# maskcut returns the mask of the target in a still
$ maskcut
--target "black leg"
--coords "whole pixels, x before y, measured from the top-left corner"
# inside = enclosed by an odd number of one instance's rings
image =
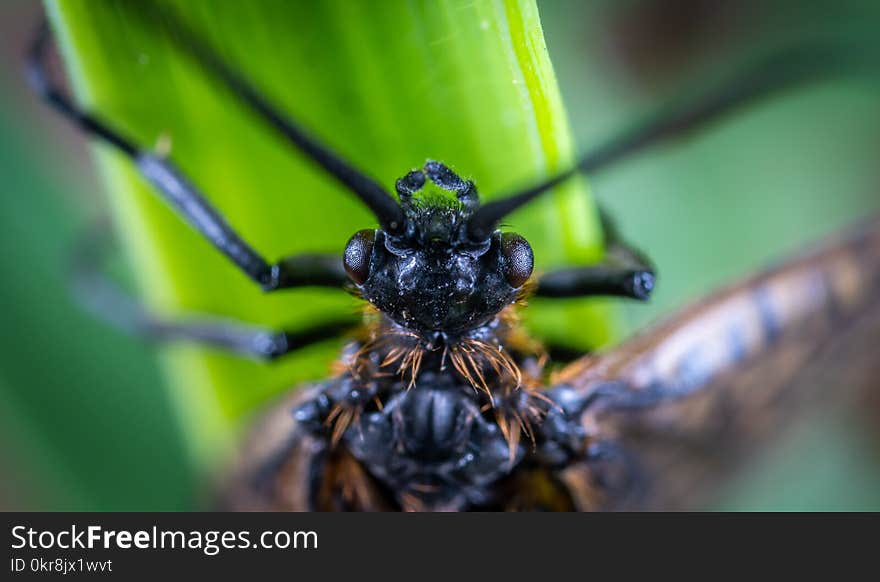
[[[616,296],[642,300],[648,299],[654,287],[654,275],[651,271],[626,268],[611,264],[600,264],[587,267],[564,269],[550,272],[540,277],[535,296],[560,298],[588,296]]]
[[[342,258],[334,254],[297,254],[282,259],[273,266],[273,275],[272,280],[276,282],[279,289],[296,287],[313,286],[342,288],[351,282],[344,269]]]
[[[113,146],[132,160],[145,178],[154,185],[161,195],[186,221],[200,232],[246,274],[266,291],[302,285],[320,285],[339,286],[347,281],[339,259],[334,263],[324,260],[286,259],[271,265],[237,234],[225,219],[170,161],[140,148],[132,141],[95,116],[78,108],[72,101],[51,79],[45,65],[45,58],[50,39],[49,27],[44,23],[29,53],[28,76],[31,86],[47,103],[84,132]]]
[[[194,314],[176,321],[152,312],[120,288],[101,271],[107,228],[95,230],[76,247],[73,259],[72,283],[76,299],[89,311],[102,320],[116,327],[155,341],[187,341],[218,348],[261,360],[273,360],[303,347],[336,337],[357,325],[357,317],[320,324],[303,330],[273,330],[208,315]]]
[[[587,296],[618,296],[647,301],[653,291],[655,280],[655,272],[650,263],[642,253],[626,244],[620,237],[616,227],[610,218],[604,211],[600,211],[605,239],[606,257],[600,264],[552,271],[541,276],[535,292],[536,296],[561,298]]]

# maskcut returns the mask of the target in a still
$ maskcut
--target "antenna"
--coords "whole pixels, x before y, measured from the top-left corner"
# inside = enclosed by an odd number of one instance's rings
[[[846,73],[854,69],[877,68],[877,58],[868,58],[855,46],[808,45],[784,50],[762,59],[695,99],[685,100],[681,104],[667,108],[653,118],[614,138],[587,155],[571,168],[527,189],[488,203],[475,212],[468,223],[468,236],[474,240],[481,240],[489,235],[502,218],[579,173],[588,173],[605,169],[630,155],[672,138],[679,137],[700,126],[719,119],[760,99],[803,84]]]

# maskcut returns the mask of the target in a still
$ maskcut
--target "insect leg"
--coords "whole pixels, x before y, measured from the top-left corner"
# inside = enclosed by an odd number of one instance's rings
[[[333,321],[302,330],[273,330],[208,315],[196,314],[176,320],[155,313],[125,292],[102,272],[100,266],[106,246],[103,240],[106,229],[96,229],[75,248],[72,277],[75,296],[84,307],[100,319],[126,331],[157,341],[187,341],[223,349],[257,359],[273,360],[306,346],[338,336],[342,332],[353,327],[357,322],[355,318]]]
[[[594,266],[558,270],[547,273],[539,279],[535,296],[559,298],[589,296],[616,296],[647,301],[654,287],[654,277],[652,272],[602,263]]]
[[[255,429],[245,443],[224,496],[223,508],[240,511],[388,511],[395,508],[392,501],[360,463],[342,446],[332,447],[324,437],[303,426],[297,411],[310,404],[321,402],[328,387],[327,383],[298,387],[275,405],[254,425]]]
[[[84,132],[109,144],[131,159],[141,173],[159,192],[162,196],[187,222],[201,233],[247,275],[266,291],[301,285],[314,284],[340,286],[348,280],[340,263],[299,257],[288,258],[271,265],[229,225],[225,219],[171,162],[158,155],[142,149],[121,133],[97,117],[79,108],[52,80],[44,62],[51,37],[48,25],[44,22],[28,54],[27,71],[30,85],[49,105]]]
[[[341,258],[335,254],[304,253],[289,256],[279,260],[273,268],[273,279],[278,289],[307,286],[337,287],[341,288],[351,281],[345,272]]]
[[[620,510],[639,506],[645,497],[648,477],[634,455],[619,444],[609,440],[600,440],[590,445],[585,457],[575,460],[555,473],[555,478],[565,489],[576,511]]]
[[[653,291],[655,280],[655,270],[644,255],[624,242],[611,218],[604,211],[600,211],[605,239],[606,257],[604,261],[595,265],[556,270],[546,273],[539,278],[535,295],[539,296],[560,298],[597,295],[626,297],[639,300],[647,300]]]

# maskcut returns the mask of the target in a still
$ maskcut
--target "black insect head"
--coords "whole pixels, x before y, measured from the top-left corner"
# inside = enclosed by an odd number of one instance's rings
[[[414,170],[396,182],[403,219],[399,227],[358,231],[348,242],[344,256],[344,266],[360,294],[395,323],[417,334],[428,345],[435,346],[453,343],[467,333],[488,323],[505,307],[515,301],[532,273],[533,263],[532,249],[524,238],[514,233],[502,233],[494,228],[473,230],[474,218],[481,216],[477,191],[473,183],[462,179],[439,162],[428,162],[423,170]],[[445,190],[455,193],[455,199],[447,197],[416,196],[423,188],[427,178]]]

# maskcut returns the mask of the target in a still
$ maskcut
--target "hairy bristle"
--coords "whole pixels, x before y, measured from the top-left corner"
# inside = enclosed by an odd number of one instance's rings
[[[508,353],[502,350],[500,346],[493,346],[485,342],[477,340],[466,340],[466,344],[480,353],[488,364],[494,369],[499,377],[502,381],[502,387],[507,391],[518,388],[522,385],[522,373],[518,365]],[[504,383],[505,376],[513,380],[512,386],[508,383]]]
[[[405,379],[407,372],[409,373],[409,380],[407,388],[410,389],[415,386],[424,353],[424,350],[419,346],[413,346],[408,352],[404,358],[399,370],[399,374]]]
[[[465,378],[472,387],[477,391],[477,385],[470,373],[461,354],[455,348],[450,351],[450,361],[452,362],[453,366],[460,375]]]
[[[333,407],[324,422],[325,426],[332,427],[331,436],[331,447],[335,447],[344,435],[347,430],[353,423],[358,423],[362,409],[361,405],[351,405],[343,403],[337,403]]]
[[[545,413],[543,408],[537,402],[549,402],[549,399],[538,391],[526,389],[524,401],[521,396],[515,396],[514,400],[506,399],[497,406],[495,410],[496,421],[508,445],[511,464],[515,459],[515,454],[523,434],[530,440],[533,449],[537,446],[533,425],[541,421]]]
[[[347,371],[355,378],[365,381],[374,376],[391,376],[390,372],[380,370],[390,366],[401,359],[406,360],[412,350],[418,346],[418,335],[402,329],[392,329],[382,324],[380,319],[371,322],[367,321],[368,339],[363,343],[355,354]],[[390,350],[384,355],[376,370],[371,358],[372,353],[378,353],[388,346],[392,346]],[[396,342],[407,342],[401,345],[394,345]]]

